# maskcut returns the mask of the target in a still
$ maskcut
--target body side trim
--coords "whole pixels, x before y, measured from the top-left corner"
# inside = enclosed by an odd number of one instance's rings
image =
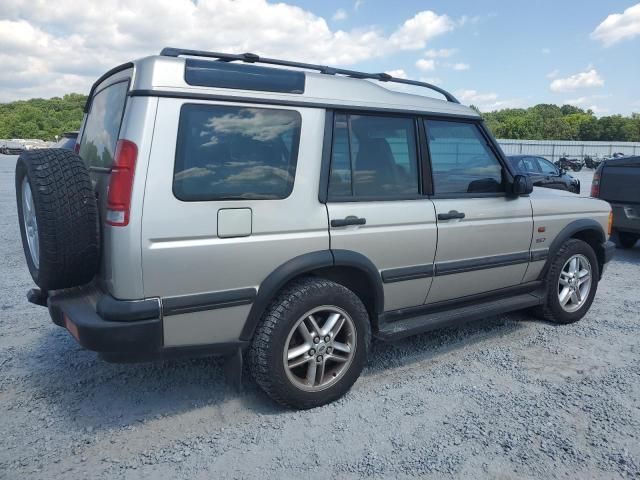
[[[381,273],[383,283],[391,283],[416,279],[432,277],[434,273],[434,268],[433,264],[426,264],[416,266],[396,268],[384,270]]]
[[[249,304],[253,302],[256,296],[256,288],[244,288],[240,289],[219,292],[195,294],[190,295],[162,298],[162,311],[164,316],[168,316],[230,307]]]
[[[435,275],[439,276],[467,272],[477,270],[506,266],[530,262],[530,251],[526,251],[502,255],[496,255],[482,258],[459,260],[436,263],[435,270]]]

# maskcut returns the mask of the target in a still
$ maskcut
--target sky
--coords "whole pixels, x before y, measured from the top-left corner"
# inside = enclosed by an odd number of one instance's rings
[[[38,97],[47,98],[73,92],[87,93],[93,81],[110,68],[132,59],[159,53],[163,46],[231,52],[250,52],[273,57],[327,64],[427,81],[453,92],[463,103],[476,105],[483,111],[534,105],[538,103],[572,104],[602,115],[640,113],[640,2],[611,0],[531,0],[527,1],[469,0],[289,0],[280,4],[263,0],[0,0],[0,102]]]

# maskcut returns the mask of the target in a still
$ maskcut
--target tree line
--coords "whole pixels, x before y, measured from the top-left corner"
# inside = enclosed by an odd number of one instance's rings
[[[630,116],[615,115],[598,117],[590,110],[584,110],[571,105],[540,104],[524,109],[506,109],[492,112],[482,113],[483,118],[496,137],[503,139],[559,140],[640,142],[640,113],[634,113]]]
[[[87,99],[86,95],[73,93],[64,96],[47,99],[33,99],[0,104],[0,139],[7,139],[15,138],[24,139],[38,139],[50,141],[55,140],[56,135],[60,136],[63,132],[78,130],[82,121],[84,105]]]
[[[510,109],[481,113],[487,124],[497,138],[510,139],[606,141],[631,141],[640,142],[640,114],[635,113],[630,116],[615,115],[598,117],[590,110],[585,110],[569,105],[540,104],[529,108]],[[74,93],[49,99],[33,99],[0,104],[0,138],[33,138],[51,141],[65,132],[76,130],[80,127],[83,114],[83,109],[87,96]]]

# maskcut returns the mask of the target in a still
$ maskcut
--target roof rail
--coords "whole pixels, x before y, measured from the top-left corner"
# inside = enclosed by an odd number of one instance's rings
[[[385,82],[391,82],[422,87],[430,89],[444,96],[448,102],[460,103],[452,94],[441,88],[428,83],[412,80],[393,77],[386,73],[368,73],[320,65],[276,59],[261,57],[253,53],[233,54],[164,47],[159,55],[173,57],[186,56],[212,58],[226,62],[241,61],[247,63],[259,63],[306,69],[317,71],[323,74],[332,75],[342,75],[354,78],[363,79],[370,79]]]

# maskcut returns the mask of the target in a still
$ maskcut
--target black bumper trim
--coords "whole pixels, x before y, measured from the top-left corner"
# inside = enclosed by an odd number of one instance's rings
[[[103,318],[96,312],[95,301],[101,302],[94,292],[81,291],[49,296],[48,305],[51,317],[54,323],[67,329],[83,348],[99,352],[153,352],[161,349],[163,340],[162,323],[159,317],[151,319],[132,321],[110,321]]]
[[[103,320],[118,322],[128,322],[160,318],[160,303],[158,299],[135,300],[119,300],[107,294],[103,294],[97,303],[96,307],[97,313]]]

